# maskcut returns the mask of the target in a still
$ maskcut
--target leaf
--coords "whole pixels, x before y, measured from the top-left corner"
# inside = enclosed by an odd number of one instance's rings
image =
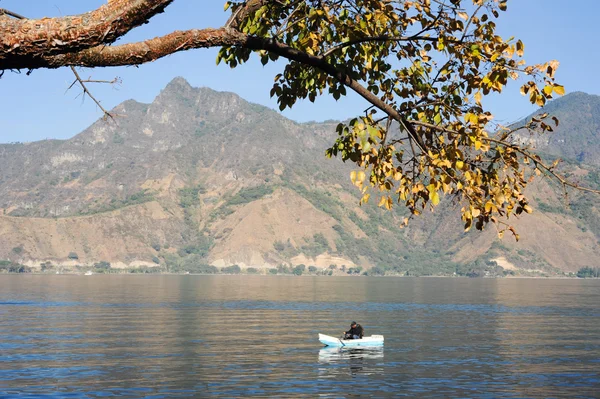
[[[524,45],[522,41],[520,40],[518,40],[516,44],[516,51],[518,56],[522,57],[524,54]]]
[[[357,175],[357,181],[362,182],[364,182],[366,175],[364,171],[359,171]]]
[[[554,88],[554,92],[561,96],[565,95],[565,91],[564,86],[560,85],[555,85]]]

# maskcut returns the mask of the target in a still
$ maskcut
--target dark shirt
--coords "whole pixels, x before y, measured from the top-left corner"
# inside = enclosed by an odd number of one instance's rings
[[[361,338],[363,338],[363,329],[361,325],[359,324],[356,325],[356,326],[352,328],[348,331],[345,333],[351,336],[357,335],[358,336]]]

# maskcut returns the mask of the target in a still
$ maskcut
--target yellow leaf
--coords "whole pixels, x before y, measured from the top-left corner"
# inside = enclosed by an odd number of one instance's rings
[[[365,182],[364,181],[366,177],[365,172],[363,171],[359,171],[357,175],[357,180],[361,182]]]
[[[486,213],[490,213],[490,211],[494,208],[495,208],[494,204],[492,202],[488,201],[485,205],[485,211]]]
[[[564,86],[560,85],[555,85],[554,88],[554,93],[555,91],[558,95],[562,96],[566,93],[565,92]]]
[[[436,206],[439,204],[440,200],[440,199],[439,195],[437,191],[434,191],[431,196],[431,198],[430,198],[433,205]]]
[[[523,56],[524,52],[524,45],[522,41],[520,40],[518,40],[516,44],[517,55],[521,57]]]
[[[387,197],[386,201],[385,206],[387,210],[391,210],[393,205],[392,200],[390,197]]]
[[[546,100],[543,96],[539,95],[540,96],[537,96],[536,104],[541,107],[545,105],[546,101]]]
[[[458,16],[466,21],[469,18],[467,13],[463,12],[458,12],[457,14]]]
[[[479,91],[475,93],[474,97],[477,104],[481,105],[481,102],[482,96],[480,91]]]

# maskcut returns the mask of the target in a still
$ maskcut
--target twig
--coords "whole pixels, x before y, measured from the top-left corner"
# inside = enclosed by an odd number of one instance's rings
[[[84,95],[88,95],[96,104],[102,111],[105,119],[109,118],[114,121],[114,116],[104,108],[101,104],[91,93],[86,86],[85,82],[93,82],[88,79],[87,81],[82,80],[80,76],[76,70],[72,65],[70,68],[75,75],[76,79],[69,87],[67,91],[73,87],[78,82],[83,91]],[[114,78],[113,82],[117,82],[118,78]],[[101,80],[97,82],[102,82]]]
[[[70,85],[67,91],[71,89],[78,82],[82,88],[84,96],[87,94],[96,104],[100,108],[104,114],[104,117],[114,120],[114,116],[105,109],[100,103],[91,93],[88,89],[85,83],[104,83],[115,84],[119,82],[119,78],[117,77],[111,81],[95,80],[89,78],[86,80],[82,80],[75,68],[76,67],[71,66],[70,68],[77,79]],[[28,19],[21,15],[2,8],[0,8],[0,15],[7,15],[19,19]],[[2,70],[2,75],[4,72]]]
[[[553,166],[549,166],[542,162],[538,157],[514,144],[501,140],[496,139],[489,137],[483,137],[479,137],[480,140],[494,143],[500,146],[503,146],[521,154],[526,158],[533,162],[536,167],[540,167],[555,178],[564,187],[570,187],[581,191],[600,194],[600,190],[589,188],[570,182],[559,174],[553,171]],[[460,134],[457,132],[442,126],[434,125],[425,122],[417,121],[410,121],[410,123],[439,131],[456,134]]]
[[[17,19],[27,19],[27,18],[21,15],[5,9],[1,8],[0,9],[0,16],[3,15],[5,15],[13,17]]]

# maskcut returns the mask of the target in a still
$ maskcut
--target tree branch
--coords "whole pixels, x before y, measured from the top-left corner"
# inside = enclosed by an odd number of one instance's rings
[[[559,183],[564,187],[570,187],[581,191],[600,194],[600,190],[593,189],[578,185],[569,181],[557,173],[552,169],[555,167],[546,165],[540,158],[518,146],[509,142],[489,137],[482,136],[478,138],[483,141],[491,142],[503,147],[508,148],[520,154],[534,163],[535,166],[544,170],[558,180]],[[443,127],[420,121],[411,121],[411,123],[431,129],[446,133],[459,134],[458,132]]]
[[[112,0],[94,11],[79,15],[54,18],[32,19],[20,19],[0,18],[0,70],[27,68],[31,65],[35,68],[36,60],[58,54],[75,52],[92,47],[113,42],[134,28],[145,23],[153,16],[161,12],[174,0]]]
[[[368,42],[381,42],[392,41],[396,42],[403,41],[425,41],[436,42],[440,39],[437,37],[415,36],[403,36],[399,37],[385,36],[374,36],[372,37],[366,37],[358,39],[347,41],[349,42],[342,43],[327,50],[323,55],[323,57],[327,57],[333,53],[347,47]]]
[[[14,18],[21,19],[26,19],[25,17],[21,15],[5,9],[1,8],[0,9],[0,16],[5,15],[7,15]]]
[[[196,29],[185,31],[176,31],[167,35],[139,42],[115,46],[98,46],[75,53],[65,54],[37,59],[34,63],[27,65],[28,68],[58,68],[64,66],[97,67],[106,67],[138,65],[153,61],[180,51],[203,48],[227,46],[234,46],[247,47],[250,37],[232,28],[220,28],[216,29],[208,28],[206,29]]]
[[[83,81],[74,66],[70,66],[71,69],[76,78],[76,79],[67,90],[71,89],[75,83],[79,83],[83,91],[83,96],[88,95],[102,111],[105,118],[109,118],[114,121],[114,115],[105,109],[101,104],[92,94],[88,89],[85,83],[115,83],[118,81],[116,77],[114,81],[104,81],[90,80],[90,79]]]

